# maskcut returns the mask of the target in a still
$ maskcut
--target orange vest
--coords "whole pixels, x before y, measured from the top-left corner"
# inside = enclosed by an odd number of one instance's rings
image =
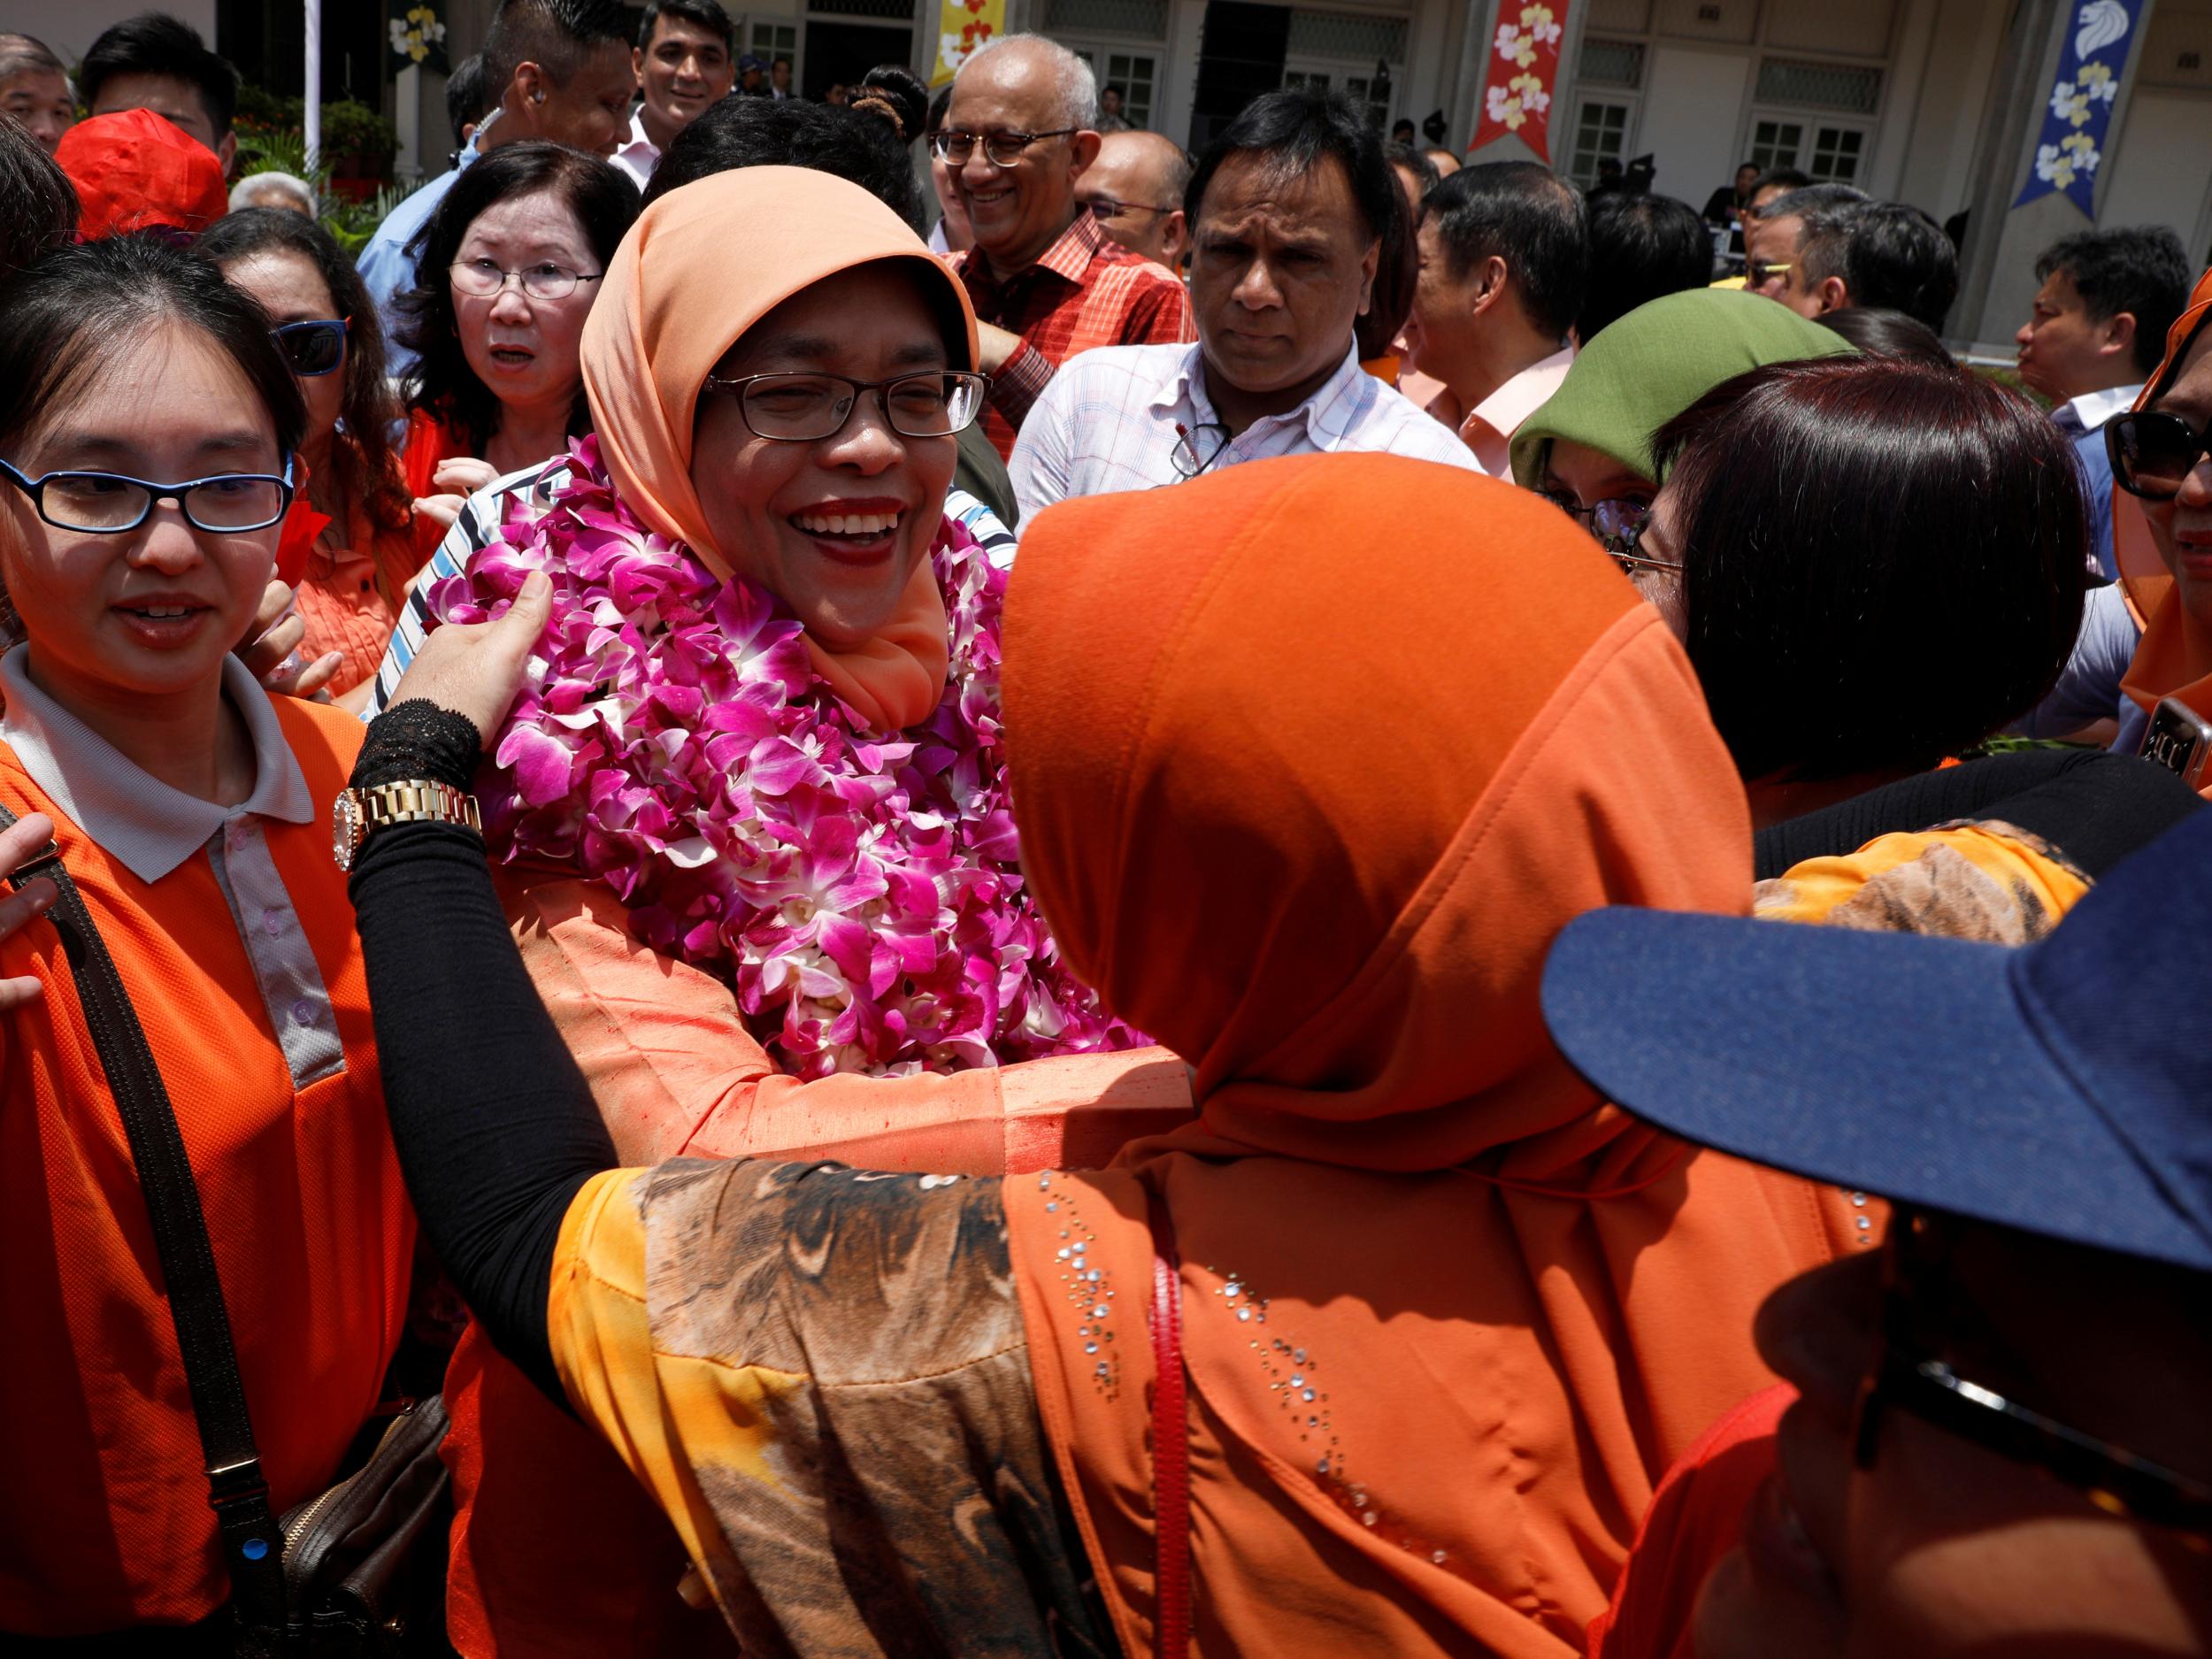
[[[11,749],[0,742],[0,803],[54,818],[59,847],[129,991],[178,1118],[207,1217],[273,1503],[280,1513],[325,1485],[377,1395],[403,1323],[414,1227],[386,1125],[363,964],[345,885],[331,857],[327,811],[362,741],[362,727],[341,712],[279,697],[276,714],[317,809],[309,825],[262,821],[269,851],[310,941],[335,1015],[344,1069],[296,1090],[231,912],[204,851],[150,886],[91,841],[29,778]],[[137,1173],[53,926],[42,918],[0,943],[0,975],[35,977],[43,999],[0,1019],[0,1632],[55,1636],[198,1620],[227,1598],[196,1432]]]

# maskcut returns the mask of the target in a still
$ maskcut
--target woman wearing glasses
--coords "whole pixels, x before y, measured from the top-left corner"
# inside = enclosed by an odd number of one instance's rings
[[[992,521],[951,486],[959,432],[976,418],[983,389],[965,293],[892,210],[860,187],[815,170],[755,165],[700,178],[657,198],[612,260],[581,346],[594,433],[557,463],[506,478],[470,500],[411,601],[379,680],[381,703],[421,641],[424,613],[458,625],[500,614],[533,569],[555,578],[554,611],[534,687],[493,743],[488,829],[507,911],[541,997],[584,1071],[613,1139],[636,1158],[842,1147],[879,1167],[975,1171],[1103,1161],[1127,1134],[1188,1114],[1183,1069],[1111,1019],[1067,972],[1020,879],[997,701],[999,617],[1006,578],[985,556]],[[678,1619],[682,1551],[623,1470],[471,1333],[449,1381],[461,1522],[452,1626],[462,1651],[608,1652],[599,1635]]]
[[[2198,281],[2190,304],[2169,333],[2165,359],[2140,393],[2136,409],[2107,423],[2107,440],[2116,488],[2135,498],[2141,511],[2116,512],[2116,546],[2127,595],[2147,625],[2122,687],[2126,695],[2116,750],[2153,753],[2200,791],[2212,789],[2212,270]]]
[[[384,348],[377,317],[352,265],[322,226],[288,211],[261,208],[232,212],[200,238],[193,249],[261,305],[297,381],[309,417],[298,459],[305,485],[288,520],[279,567],[294,587],[306,635],[302,649],[345,706],[358,710],[388,638],[407,584],[419,567],[410,494],[391,441],[399,410],[386,377]]]
[[[19,640],[0,660],[0,803],[21,821],[0,836],[0,857],[15,871],[51,837],[117,966],[174,1110],[200,1194],[273,1505],[280,1513],[326,1484],[377,1396],[405,1310],[413,1229],[381,1117],[380,1071],[344,881],[329,857],[328,816],[360,744],[359,726],[340,711],[264,693],[228,650],[250,623],[271,573],[306,424],[296,379],[260,309],[202,259],[127,236],[51,252],[0,288],[0,563]],[[216,1617],[228,1593],[196,1425],[139,1176],[56,927],[35,916],[56,899],[51,881],[34,879],[0,904],[10,934],[0,947],[0,1313],[11,1354],[0,1380],[0,1632],[56,1639],[134,1628],[129,1652],[167,1653],[143,1626],[189,1626]]]
[[[610,260],[639,211],[637,187],[608,163],[560,145],[531,141],[495,149],[465,171],[427,227],[419,264],[421,285],[397,299],[397,339],[418,357],[407,381],[406,482],[417,501],[417,546],[425,556],[434,549],[467,495],[499,476],[544,462],[591,426],[579,367],[579,345]]]

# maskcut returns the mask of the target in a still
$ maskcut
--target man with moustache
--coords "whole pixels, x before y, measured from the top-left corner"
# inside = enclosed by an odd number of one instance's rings
[[[718,0],[652,0],[646,7],[636,49],[632,52],[633,68],[641,96],[626,142],[611,159],[643,190],[663,154],[688,123],[731,91],[735,77],[733,23]]]
[[[1169,273],[1113,242],[1076,197],[1076,181],[1099,154],[1098,96],[1094,73],[1079,57],[1041,35],[1010,35],[991,42],[967,58],[956,75],[944,125],[930,142],[970,222],[974,245],[952,258],[979,321],[980,368],[991,377],[985,429],[1002,456],[1010,455],[1017,434],[1062,363],[1093,348],[1190,340],[1190,307],[1181,285]]]
[[[1199,342],[1098,349],[1064,365],[1032,411],[1009,465],[1024,518],[1061,498],[1168,485],[1246,460],[1314,452],[1387,451],[1471,469],[1475,459],[1450,431],[1360,367],[1354,323],[1371,305],[1382,237],[1402,236],[1406,205],[1380,142],[1358,109],[1340,95],[1290,89],[1257,98],[1204,154],[1185,198],[1194,228],[1190,284]]]

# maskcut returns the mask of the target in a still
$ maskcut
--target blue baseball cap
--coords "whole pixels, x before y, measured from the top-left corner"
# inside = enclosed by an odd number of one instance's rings
[[[738,64],[740,73],[765,71],[767,65],[761,58],[750,53],[741,54]]]
[[[1786,923],[1613,908],[1581,916],[1555,940],[1542,984],[1542,1010],[1559,1048],[1597,1089],[1632,1112],[1692,1141],[1824,1181],[2054,1238],[2212,1272],[2212,813],[2199,813],[2116,866],[2043,942],[2020,949]]]

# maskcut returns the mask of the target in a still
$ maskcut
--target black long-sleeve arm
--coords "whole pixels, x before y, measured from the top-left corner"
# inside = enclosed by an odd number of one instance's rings
[[[553,1257],[563,1216],[586,1180],[617,1163],[614,1148],[582,1077],[527,975],[502,912],[480,837],[460,826],[411,823],[379,831],[364,848],[349,882],[365,964],[387,1105],[403,1171],[425,1233],[442,1263],[497,1347],[557,1402],[566,1403],[551,1361],[546,1311]],[[418,700],[399,705],[372,723],[353,776],[357,787],[411,777],[471,787],[480,739],[470,723]]]
[[[1847,855],[1885,833],[1917,831],[1954,820],[1984,818],[2006,821],[2051,841],[2084,873],[2095,879],[2173,825],[2201,810],[2205,803],[2175,773],[2138,757],[2084,749],[2039,749],[1922,773],[1757,832],[1755,874],[1760,880],[1776,877],[1806,859]]]

